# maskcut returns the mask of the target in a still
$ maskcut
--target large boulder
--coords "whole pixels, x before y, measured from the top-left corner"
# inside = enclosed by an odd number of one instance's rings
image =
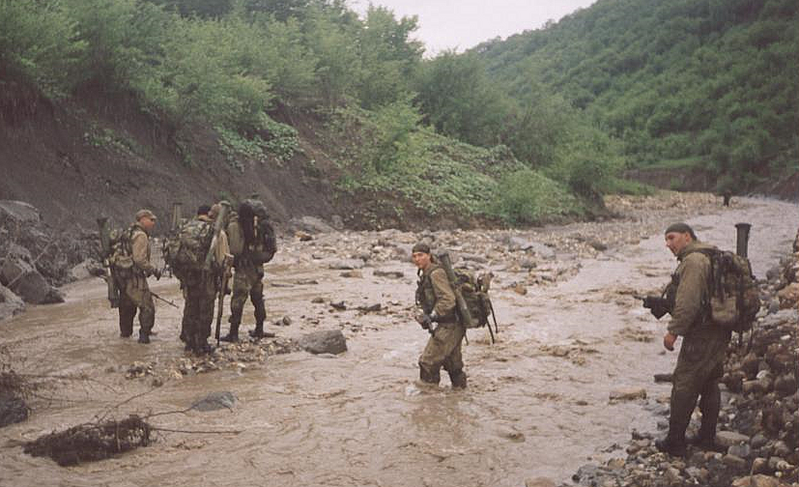
[[[14,294],[11,290],[0,284],[0,321],[11,317],[25,310],[25,304],[21,298]]]
[[[33,265],[22,258],[9,256],[0,267],[0,283],[12,290],[15,294],[21,297],[26,303],[35,304],[46,304],[63,302],[64,298],[60,292],[49,284]]]
[[[29,224],[41,222],[41,218],[39,210],[32,205],[26,202],[10,200],[0,200],[0,224],[4,219],[9,219],[16,222]]]
[[[25,401],[21,398],[11,395],[0,395],[0,428],[14,423],[18,423],[24,421],[28,418],[30,410]]]
[[[306,232],[311,234],[326,233],[331,233],[337,231],[333,227],[321,219],[313,216],[304,216],[300,218],[294,218],[289,221],[289,229],[295,232],[298,231]]]
[[[313,332],[302,336],[299,341],[299,345],[305,350],[311,353],[316,354],[326,353],[335,354],[344,353],[347,349],[345,338],[340,330],[323,330],[321,331]]]

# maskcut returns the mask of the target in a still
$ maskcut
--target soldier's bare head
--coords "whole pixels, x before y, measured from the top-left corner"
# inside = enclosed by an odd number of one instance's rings
[[[665,232],[665,237],[666,245],[675,256],[679,254],[686,246],[692,242],[697,240],[696,236],[692,228],[688,225],[684,223],[674,223],[667,228]]]

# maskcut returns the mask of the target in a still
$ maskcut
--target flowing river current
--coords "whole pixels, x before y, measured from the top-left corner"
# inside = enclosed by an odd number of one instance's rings
[[[66,286],[66,304],[29,307],[27,312],[1,323],[0,345],[8,348],[16,372],[51,377],[30,401],[32,416],[25,422],[0,429],[0,486],[387,486],[522,486],[528,478],[543,477],[565,483],[581,464],[623,455],[632,430],[657,432],[657,413],[667,406],[670,384],[655,384],[653,374],[671,372],[677,354],[664,352],[661,342],[666,320],[656,321],[632,295],[657,289],[667,282],[676,262],[664,245],[662,227],[683,217],[703,240],[734,251],[736,222],[752,223],[749,253],[756,275],[762,278],[790,249],[799,221],[797,205],[765,199],[737,199],[732,208],[713,207],[697,217],[666,209],[655,222],[622,221],[549,227],[513,234],[528,240],[580,232],[588,235],[647,228],[642,238],[629,238],[587,257],[552,249],[569,272],[549,283],[527,284],[522,292],[512,284],[538,272],[508,268],[487,244],[477,252],[468,241],[448,242],[457,251],[480,253],[496,276],[492,297],[499,325],[498,343],[491,345],[485,329],[470,330],[463,351],[470,386],[464,391],[451,391],[445,372],[439,389],[418,385],[417,359],[429,336],[411,319],[416,276],[411,263],[395,259],[368,265],[350,277],[320,264],[300,242],[289,242],[266,268],[267,329],[290,339],[318,329],[342,329],[349,351],[337,356],[292,352],[202,373],[134,377],[128,371],[134,362],[162,371],[187,359],[178,340],[180,311],[156,301],[156,336],[148,347],[118,336],[116,311],[108,308],[104,284],[96,278]],[[162,429],[153,444],[108,460],[64,468],[49,459],[25,455],[20,444],[48,433],[102,418],[185,410],[208,393],[228,391],[238,399],[230,409],[156,415],[147,420]],[[183,305],[177,280],[151,281],[154,292]],[[380,234],[342,233],[330,248],[381,238]],[[646,398],[611,402],[612,391],[644,390]],[[381,311],[368,313],[356,308],[381,303]],[[278,328],[270,323],[286,315],[291,325]],[[496,231],[472,232],[490,243]],[[342,301],[347,309],[335,310],[329,303]],[[252,318],[245,319],[243,333],[252,328]],[[253,316],[249,304],[244,317]]]

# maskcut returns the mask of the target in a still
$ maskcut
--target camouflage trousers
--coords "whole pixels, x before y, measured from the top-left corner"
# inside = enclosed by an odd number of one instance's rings
[[[454,387],[465,387],[466,376],[463,372],[463,364],[461,350],[461,345],[465,332],[464,328],[459,323],[444,323],[438,325],[434,333],[429,339],[425,348],[419,359],[420,379],[425,382],[437,384],[440,380],[440,370],[442,366],[449,374]]]
[[[185,307],[183,321],[185,342],[189,348],[196,350],[206,344],[208,339],[211,335],[211,327],[213,322],[216,293],[215,281],[211,278],[188,281],[184,284]]]
[[[266,314],[263,293],[263,281],[264,274],[263,267],[259,265],[257,266],[244,266],[236,267],[233,280],[231,304],[231,314],[229,321],[232,325],[238,328],[242,320],[243,309],[248,297],[249,297],[255,309],[254,314],[256,324],[261,323],[265,320]]]
[[[147,334],[151,332],[154,325],[155,308],[153,298],[151,294],[145,277],[134,277],[127,279],[118,279],[117,284],[120,294],[120,299],[118,308],[119,316],[119,323],[120,335],[127,338],[133,334],[133,322],[138,310],[139,317],[140,333]]]

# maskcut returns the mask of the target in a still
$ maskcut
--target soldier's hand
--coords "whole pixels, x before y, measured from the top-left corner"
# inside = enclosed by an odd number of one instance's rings
[[[416,320],[420,325],[423,329],[427,330],[429,329],[432,322],[430,315],[423,313],[424,314],[417,315],[415,318]]]
[[[664,347],[669,351],[673,351],[674,349],[674,345],[677,339],[677,335],[674,335],[669,332],[667,332],[664,336],[663,341]]]

